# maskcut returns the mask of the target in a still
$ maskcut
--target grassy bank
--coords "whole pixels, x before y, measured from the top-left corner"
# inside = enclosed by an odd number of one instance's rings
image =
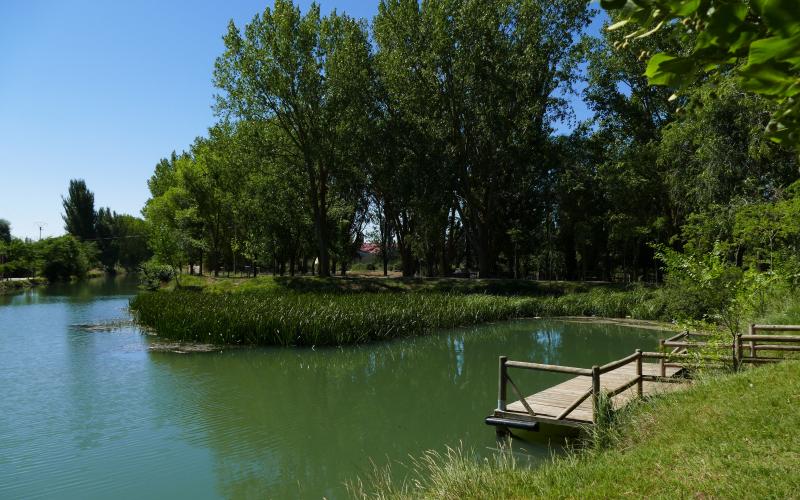
[[[626,496],[666,498],[793,498],[800,489],[800,477],[795,470],[800,458],[800,414],[796,408],[800,400],[800,362],[788,362],[700,381],[688,390],[658,397],[639,404],[621,417],[613,444],[607,450],[583,452],[554,460],[538,469],[523,468],[502,457],[479,462],[463,451],[441,455],[430,453],[416,462],[414,476],[402,484],[394,483],[381,473],[370,480],[367,488],[354,488],[354,496],[384,498],[599,498]]]
[[[18,280],[0,280],[0,294],[7,294],[16,293],[33,287],[45,285],[47,284],[47,280],[43,278],[28,278],[30,279]]]
[[[371,293],[357,289],[331,291],[332,286],[353,286],[353,284],[334,279],[301,281],[304,290],[313,287],[311,292],[285,286],[275,280],[232,282],[224,282],[225,289],[217,283],[208,286],[140,294],[130,303],[140,323],[153,329],[164,338],[205,343],[265,345],[344,345],[427,333],[434,330],[525,317],[579,316],[630,317],[653,320],[669,319],[659,291],[639,287],[624,291],[608,288],[592,288],[585,292],[564,293],[565,286],[552,289],[549,296],[543,292],[540,283],[536,294],[525,296],[516,293],[498,294],[478,293],[482,286],[501,287],[501,283],[478,283],[457,293],[452,287],[461,286],[457,281],[415,284],[404,283],[405,289]],[[380,286],[372,283],[379,279],[355,282],[359,285]],[[450,287],[446,293],[438,290]]]

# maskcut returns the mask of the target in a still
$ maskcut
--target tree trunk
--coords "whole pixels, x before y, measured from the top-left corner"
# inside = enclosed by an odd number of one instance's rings
[[[398,244],[398,248],[401,259],[401,263],[402,273],[403,277],[413,277],[415,269],[415,264],[414,260],[413,253],[410,248],[405,245]]]

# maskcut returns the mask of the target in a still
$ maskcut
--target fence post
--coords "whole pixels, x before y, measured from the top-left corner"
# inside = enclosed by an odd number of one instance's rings
[[[637,379],[637,393],[640,398],[643,394],[643,380],[642,367],[643,369],[642,362],[642,353],[641,349],[636,349],[637,359],[636,369]]]
[[[757,352],[755,348],[756,344],[756,340],[751,340],[750,343],[750,356],[754,358],[757,357]],[[749,327],[749,332],[748,330],[749,335],[755,335],[756,327],[755,329],[755,324],[750,324]]]
[[[507,369],[506,365],[507,357],[505,356],[499,356],[499,368],[498,391],[498,405],[497,409],[500,411],[506,411],[506,389]]]
[[[593,412],[593,423],[597,423],[598,419],[599,412],[600,394],[600,370],[599,366],[595,365],[592,368],[592,390]]]

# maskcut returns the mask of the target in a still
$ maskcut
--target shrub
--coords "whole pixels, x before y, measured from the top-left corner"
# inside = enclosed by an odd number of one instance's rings
[[[146,262],[139,267],[139,278],[141,285],[150,290],[157,290],[163,283],[167,283],[176,277],[176,273],[173,267],[168,265],[160,264],[153,262]]]
[[[61,237],[48,239],[43,243],[41,257],[43,262],[42,273],[49,282],[61,281],[67,281],[73,278],[83,278],[89,269],[94,253],[93,249],[79,241],[71,235],[66,235]]]

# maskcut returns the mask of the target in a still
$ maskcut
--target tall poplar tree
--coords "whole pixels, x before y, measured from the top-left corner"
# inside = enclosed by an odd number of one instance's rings
[[[94,239],[96,235],[96,219],[97,215],[94,206],[94,194],[88,189],[84,180],[80,179],[74,179],[69,182],[68,194],[66,198],[61,197],[64,210],[63,218],[65,225],[65,230],[70,234],[82,241],[87,240]]]
[[[352,180],[366,131],[371,102],[370,49],[366,27],[352,18],[334,12],[322,18],[318,4],[313,3],[304,15],[290,0],[276,0],[273,9],[268,8],[245,26],[243,35],[232,21],[224,40],[226,51],[216,62],[215,83],[223,92],[218,97],[218,111],[227,117],[266,122],[274,120],[288,139],[289,150],[283,153],[305,177],[305,190],[312,213],[320,263],[320,275],[330,275],[329,254],[334,231],[329,212],[333,198],[340,194],[355,191],[348,186],[337,193],[337,183]]]

